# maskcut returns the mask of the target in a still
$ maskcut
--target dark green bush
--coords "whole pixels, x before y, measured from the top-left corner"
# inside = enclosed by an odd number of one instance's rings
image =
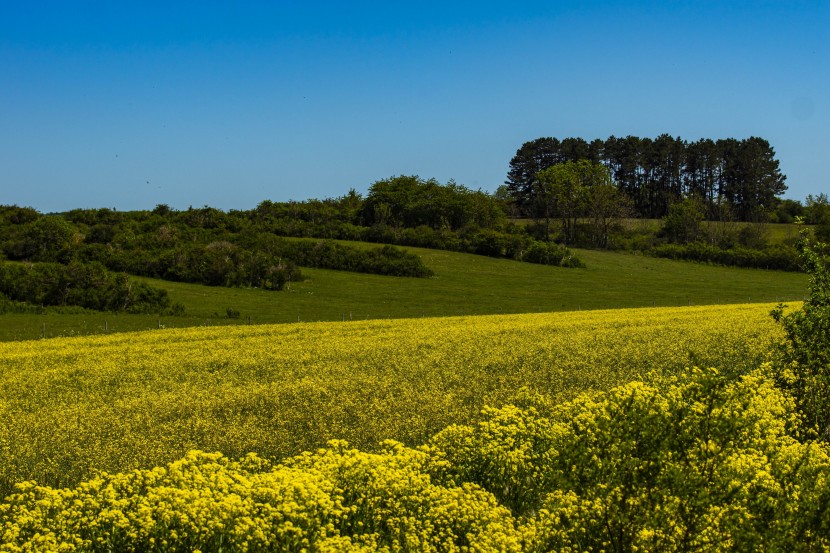
[[[525,252],[522,258],[523,261],[540,264],[576,268],[584,267],[584,265],[578,258],[573,255],[569,249],[564,246],[551,242],[534,241]]]
[[[184,311],[180,305],[171,303],[166,291],[140,282],[131,281],[126,274],[109,272],[103,265],[96,263],[83,264],[75,262],[66,265],[51,263],[22,264],[14,263],[0,263],[0,293],[13,302],[24,302],[34,306],[76,306],[101,311],[118,311],[132,313],[168,313],[179,314]]]
[[[805,269],[809,274],[809,294],[801,309],[785,315],[783,305],[779,305],[772,313],[773,318],[784,327],[786,339],[779,345],[774,365],[777,383],[793,395],[810,431],[816,432],[822,440],[830,441],[830,252],[827,245],[820,243],[811,243],[803,236],[797,246]]]
[[[796,249],[783,245],[776,245],[761,249],[755,249],[743,247],[737,247],[726,249],[702,242],[694,242],[687,244],[665,244],[651,248],[648,252],[652,256],[678,260],[686,260],[730,266],[791,271],[800,271],[800,265]]]

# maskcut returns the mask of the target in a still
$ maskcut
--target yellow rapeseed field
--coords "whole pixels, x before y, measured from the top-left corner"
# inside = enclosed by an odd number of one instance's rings
[[[778,330],[768,315],[772,305],[734,305],[708,307],[670,308],[404,320],[185,329],[0,344],[0,496],[11,492],[14,483],[29,480],[52,486],[72,486],[102,470],[113,472],[160,466],[185,456],[189,450],[217,451],[234,460],[254,451],[263,458],[276,460],[324,445],[329,439],[344,439],[359,449],[373,452],[384,438],[418,446],[450,424],[468,424],[479,420],[484,405],[499,406],[537,392],[556,402],[570,400],[583,391],[604,390],[658,373],[675,373],[691,365],[743,371],[758,366]]]

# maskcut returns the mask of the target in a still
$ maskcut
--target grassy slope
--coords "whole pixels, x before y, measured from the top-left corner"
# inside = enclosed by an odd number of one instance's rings
[[[806,275],[791,273],[718,267],[625,254],[579,250],[578,255],[587,265],[587,269],[564,269],[436,250],[408,248],[422,256],[426,264],[435,271],[436,277],[429,279],[398,278],[315,269],[303,269],[307,281],[292,284],[290,291],[270,292],[259,290],[216,288],[160,281],[150,282],[168,290],[173,299],[185,305],[188,317],[163,317],[160,322],[167,327],[246,323],[249,315],[254,323],[279,323],[349,319],[368,319],[559,311],[630,307],[672,306],[800,300],[806,287]],[[157,327],[157,316],[102,315],[7,315],[0,317],[0,340],[40,338],[44,322],[47,336],[100,333],[104,331],[105,321],[110,331],[139,330]],[[241,319],[230,320],[225,317],[227,307],[242,312]]]

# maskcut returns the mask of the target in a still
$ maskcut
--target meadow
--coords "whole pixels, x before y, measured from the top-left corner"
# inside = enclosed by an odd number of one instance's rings
[[[255,289],[212,287],[148,279],[142,279],[167,291],[173,301],[185,304],[186,316],[174,317],[97,313],[59,314],[47,308],[45,315],[0,315],[0,340],[18,340],[152,329],[161,326],[172,328],[199,326],[338,321],[543,312],[600,309],[789,301],[802,299],[807,281],[806,274],[731,268],[593,250],[576,250],[586,269],[559,268],[431,249],[405,248],[419,255],[436,276],[425,280],[303,268],[307,281],[292,283],[289,290],[278,292]],[[240,314],[239,318],[227,318],[228,308]]]

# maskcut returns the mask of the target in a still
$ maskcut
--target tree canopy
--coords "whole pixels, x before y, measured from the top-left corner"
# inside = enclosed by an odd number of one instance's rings
[[[631,136],[588,142],[581,138],[558,139],[549,137],[532,140],[523,144],[512,159],[505,183],[512,198],[525,210],[532,210],[536,175],[551,166],[565,162],[585,160],[605,166],[621,191],[631,198],[635,212],[642,217],[659,218],[667,215],[671,204],[691,195],[702,198],[710,216],[724,203],[731,204],[740,220],[754,221],[773,208],[787,188],[773,149],[767,140],[757,137],[743,139],[701,139],[692,143],[664,133],[655,139]]]

